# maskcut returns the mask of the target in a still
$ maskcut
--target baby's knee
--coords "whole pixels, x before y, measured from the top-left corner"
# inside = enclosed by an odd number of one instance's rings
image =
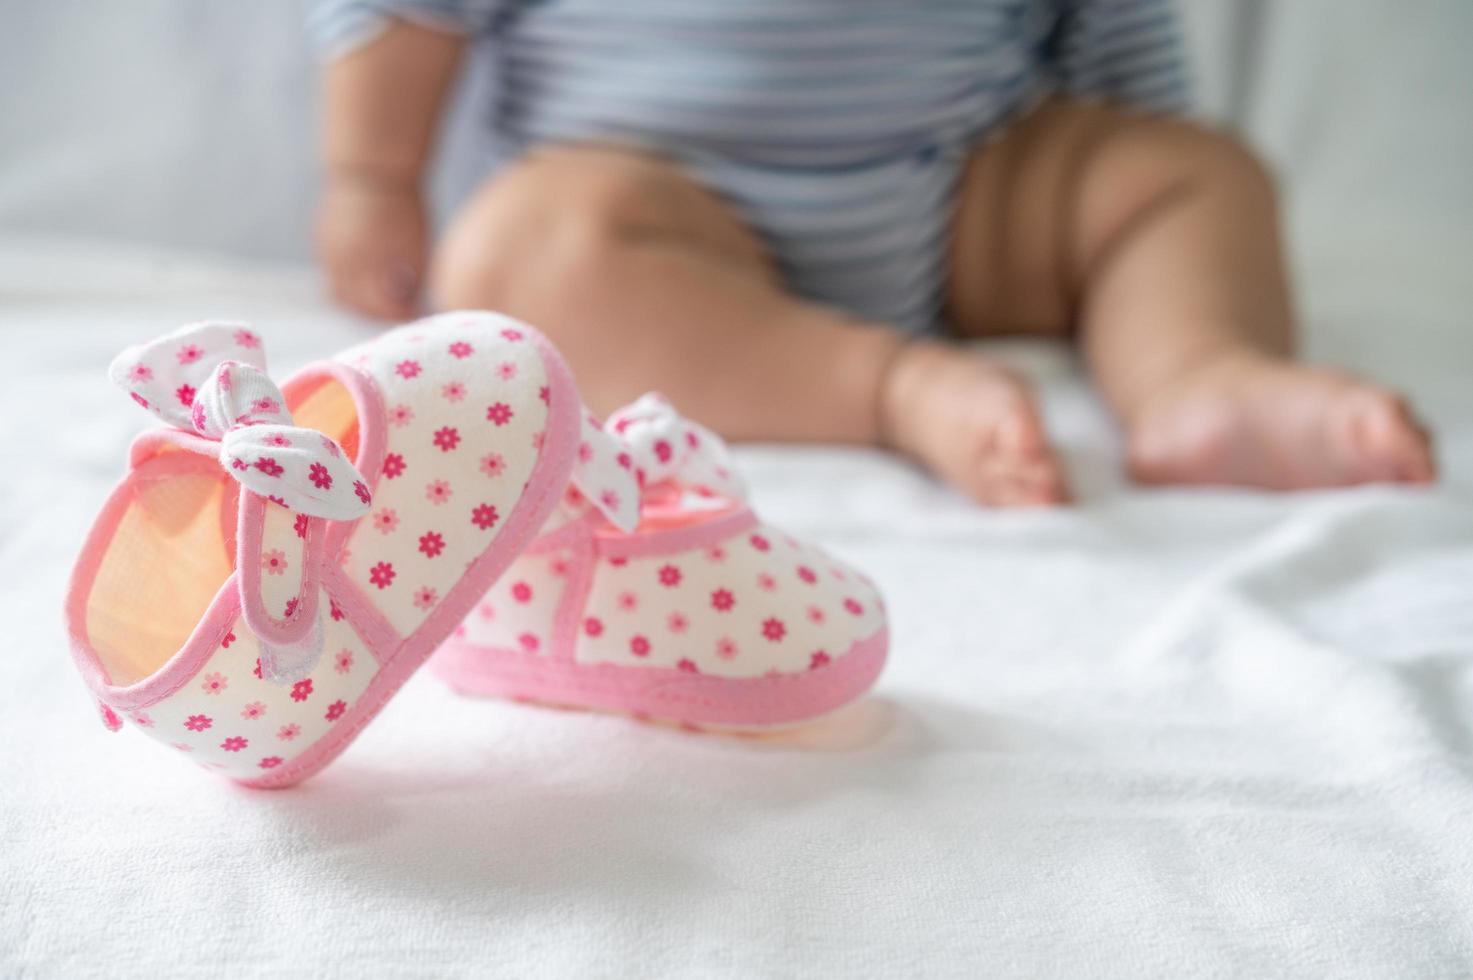
[[[1114,166],[1122,182],[1142,185],[1147,192],[1168,193],[1184,188],[1229,193],[1272,203],[1275,197],[1275,181],[1267,165],[1250,147],[1232,135],[1185,119],[1154,117],[1139,120],[1123,128],[1116,146],[1105,145],[1100,153]]]
[[[675,213],[660,178],[659,165],[630,155],[590,148],[558,147],[541,150],[499,174],[460,211],[436,249],[431,272],[431,289],[437,303],[446,307],[469,306],[490,307],[529,317],[552,295],[578,292],[580,283],[608,274],[620,251],[643,237],[673,230]]]
[[[1143,217],[1190,202],[1207,203],[1214,212],[1272,215],[1277,207],[1273,180],[1265,164],[1245,145],[1228,135],[1185,120],[1163,117],[1126,116],[1122,114],[1087,142],[1075,172],[1081,175],[1078,195],[1079,253],[1086,264],[1113,247],[1122,234],[1139,227]]]
[[[1184,152],[1200,179],[1213,182],[1234,192],[1272,201],[1276,194],[1276,182],[1266,162],[1243,141],[1227,133],[1186,121],[1178,121],[1174,124],[1182,131],[1178,137],[1184,144]]]

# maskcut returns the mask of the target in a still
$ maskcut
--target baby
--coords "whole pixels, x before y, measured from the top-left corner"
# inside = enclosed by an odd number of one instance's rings
[[[326,0],[313,13],[313,29],[326,52],[325,195],[318,227],[320,256],[340,302],[378,318],[410,317],[423,286],[440,306],[497,309],[540,326],[567,354],[590,406],[603,413],[653,388],[728,438],[878,444],[909,455],[982,503],[1034,506],[1067,500],[1068,487],[1025,382],[957,341],[1010,334],[1072,338],[1126,432],[1130,472],[1140,481],[1291,488],[1434,479],[1429,438],[1398,397],[1370,383],[1294,361],[1294,325],[1271,180],[1251,153],[1229,138],[1171,115],[1186,101],[1182,52],[1169,0]],[[494,60],[498,98],[487,118],[506,157],[432,247],[420,187],[447,91],[466,53]]]

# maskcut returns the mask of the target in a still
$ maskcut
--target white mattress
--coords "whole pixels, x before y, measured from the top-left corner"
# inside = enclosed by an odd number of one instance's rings
[[[1059,350],[1013,350],[1039,377],[1083,502],[1048,513],[973,508],[898,462],[867,452],[743,449],[760,508],[873,571],[895,618],[893,658],[872,699],[810,730],[759,741],[687,735],[612,718],[461,699],[419,676],[334,766],[301,788],[273,793],[240,790],[163,752],[135,732],[106,733],[70,665],[59,622],[64,576],[89,520],[121,467],[126,438],[147,423],[101,376],[114,349],[200,315],[249,317],[265,332],[278,374],[357,339],[370,329],[324,307],[309,273],[36,240],[0,241],[0,434],[0,623],[7,653],[0,693],[0,976],[417,975],[719,976],[1448,975],[1473,971],[1473,338],[1465,325],[1472,295],[1453,242],[1428,262],[1382,238],[1376,249],[1326,235],[1305,271],[1313,353],[1413,386],[1439,434],[1448,478],[1435,490],[1368,489],[1291,495],[1134,489],[1119,479],[1109,424]]]

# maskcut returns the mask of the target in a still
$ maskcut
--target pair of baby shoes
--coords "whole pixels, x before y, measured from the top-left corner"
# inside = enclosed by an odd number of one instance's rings
[[[65,613],[74,659],[110,729],[130,722],[179,753],[248,786],[285,786],[306,778],[336,758],[432,653],[434,672],[458,691],[609,711],[704,728],[752,730],[798,723],[832,711],[864,694],[880,672],[888,645],[882,599],[865,576],[755,517],[723,442],[655,396],[644,397],[601,424],[585,410],[561,355],[534,329],[497,314],[457,311],[409,324],[300,371],[278,388],[268,376],[260,337],[242,324],[200,323],[119,355],[110,377],[166,424],[133,441],[126,474],[107,500],[74,567]]]

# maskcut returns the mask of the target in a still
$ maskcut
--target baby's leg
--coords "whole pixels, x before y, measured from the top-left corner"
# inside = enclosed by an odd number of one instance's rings
[[[733,439],[875,443],[892,440],[924,458],[881,420],[882,390],[904,341],[898,333],[798,299],[784,291],[756,239],[724,204],[663,161],[630,152],[586,146],[542,149],[489,182],[457,217],[433,259],[431,290],[441,306],[494,308],[527,320],[547,332],[568,357],[591,408],[604,414],[648,389],[660,390],[684,411]],[[986,494],[968,484],[972,471],[947,474],[987,499],[1009,503],[1018,496],[1016,479],[989,482]],[[1017,388],[1000,373],[993,383],[978,385],[984,401]],[[980,462],[972,468],[983,475],[994,472]]]
[[[534,153],[490,181],[455,219],[433,260],[431,291],[439,306],[492,308],[529,321],[551,336],[572,365],[587,403],[604,414],[648,390],[660,390],[684,411],[733,439],[874,443],[879,433],[877,402],[882,377],[901,340],[885,327],[852,321],[830,310],[799,301],[783,292],[756,239],[719,200],[687,180],[671,164],[629,152],[590,147],[548,147]]]
[[[1278,488],[1322,486],[1382,480],[1427,481],[1434,474],[1427,439],[1398,398],[1366,382],[1292,361],[1292,313],[1283,265],[1272,184],[1257,161],[1233,141],[1181,121],[1144,117],[1102,107],[1057,103],[1047,106],[972,161],[959,215],[952,303],[959,322],[975,332],[1058,330],[1077,323],[1083,350],[1103,392],[1127,428],[1133,474],[1151,482],[1244,484]]]

